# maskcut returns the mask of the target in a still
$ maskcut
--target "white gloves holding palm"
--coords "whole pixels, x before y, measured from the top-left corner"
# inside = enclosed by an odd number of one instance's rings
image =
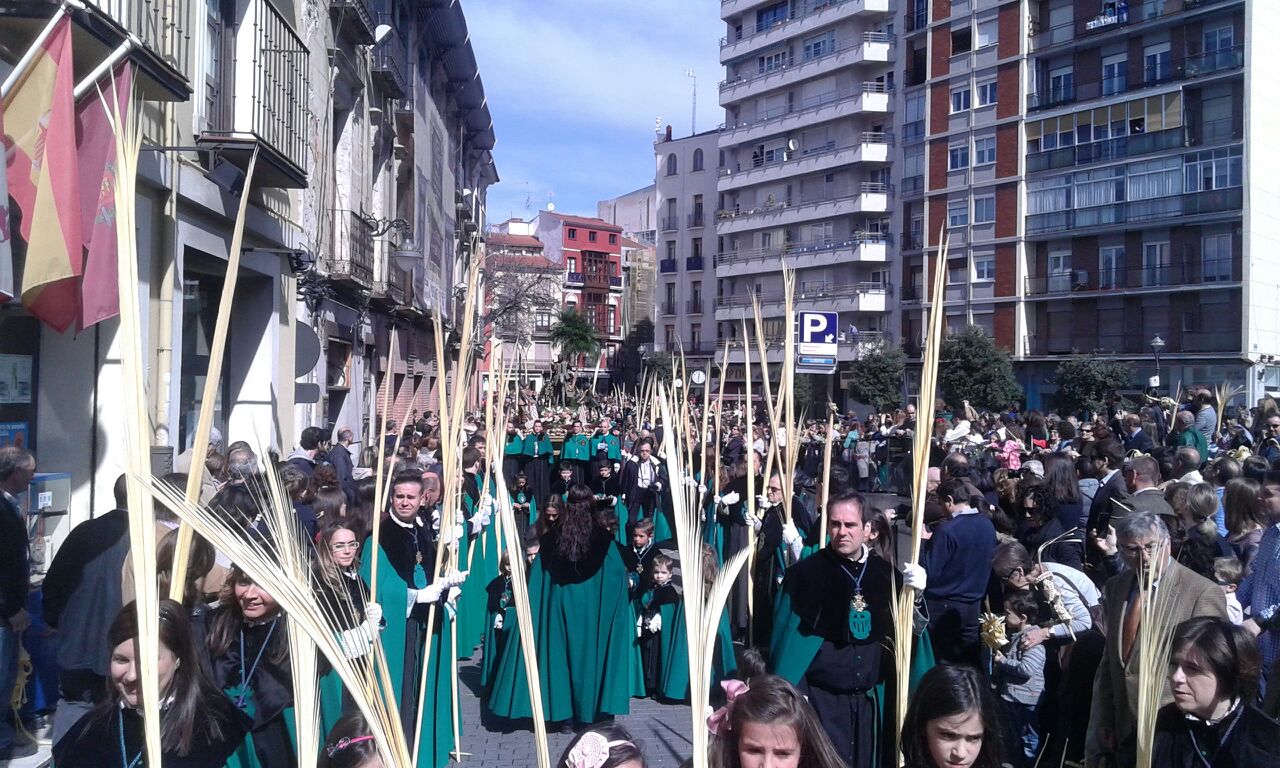
[[[908,562],[904,562],[900,567],[903,577],[903,585],[922,593],[926,589],[927,583],[927,573],[921,566]]]

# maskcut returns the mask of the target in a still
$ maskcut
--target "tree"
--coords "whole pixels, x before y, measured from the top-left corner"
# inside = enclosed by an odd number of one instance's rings
[[[1131,385],[1133,380],[1132,364],[1094,354],[1076,354],[1058,364],[1051,382],[1059,387],[1054,399],[1056,408],[1066,413],[1077,413],[1085,411],[1099,412],[1104,410],[1108,399],[1114,396],[1117,391]]]
[[[477,328],[477,333],[490,333],[496,338],[512,343],[530,339],[534,333],[536,316],[540,312],[553,312],[560,304],[561,268],[554,264],[528,257],[522,258],[499,251],[489,255],[481,271],[482,283],[485,293],[484,307]]]
[[[1001,410],[1019,402],[1023,395],[1014,375],[1008,353],[995,345],[994,340],[979,327],[969,326],[962,331],[945,339],[940,349],[939,382],[943,395],[954,408],[967,399],[976,409]]]
[[[551,329],[550,338],[559,351],[559,359],[571,364],[583,355],[592,360],[598,354],[599,346],[594,327],[573,309],[564,307],[560,313],[555,324]]]
[[[878,411],[891,411],[900,404],[905,364],[905,354],[900,345],[888,343],[882,340],[864,349],[850,367],[852,382],[848,390],[851,397],[858,402],[869,405]]]

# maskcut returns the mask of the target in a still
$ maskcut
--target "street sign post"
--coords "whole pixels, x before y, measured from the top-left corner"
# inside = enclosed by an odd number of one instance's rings
[[[796,373],[804,373],[830,375],[836,372],[838,345],[838,312],[801,312],[797,314],[798,334]]]

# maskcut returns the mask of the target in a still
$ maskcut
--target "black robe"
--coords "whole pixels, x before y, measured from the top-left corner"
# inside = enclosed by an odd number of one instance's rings
[[[894,598],[894,584],[901,580],[890,565],[869,551],[860,585],[870,617],[869,635],[864,639],[854,639],[850,624],[851,605],[855,592],[854,583],[864,567],[839,555],[827,547],[789,568],[783,585],[802,634],[821,637],[822,642],[798,687],[808,697],[834,746],[848,764],[856,766],[879,765],[894,748],[894,739],[881,737],[882,714],[877,709],[874,694],[876,686],[886,681],[893,666],[890,650],[894,631],[891,602]]]
[[[274,649],[281,646],[288,648],[287,620],[280,614],[275,620],[255,625],[244,624],[225,653],[209,659],[215,684],[224,691],[243,685],[252,693],[245,701],[253,722],[251,730],[254,751],[262,768],[278,768],[295,765],[293,739],[286,722],[284,711],[293,706],[292,674],[288,656],[280,664],[271,659]],[[231,609],[223,607],[215,610],[208,620],[211,627],[218,625],[218,613]],[[257,667],[252,666],[260,656]],[[243,637],[243,655],[240,641]]]
[[[109,702],[82,716],[53,747],[53,756],[58,768],[101,768],[105,766],[127,765],[143,750],[145,741],[144,722],[137,710]],[[162,756],[165,768],[221,768],[243,740],[251,725],[248,716],[236,711],[229,701],[222,697],[199,708],[201,717],[219,719],[222,737],[216,740],[202,738],[197,734],[187,755],[181,756],[176,751],[164,750]],[[122,733],[126,755],[120,755]],[[140,768],[149,763],[144,759],[137,764]]]
[[[1159,711],[1155,728],[1152,768],[1202,768],[1205,764],[1197,754],[1196,747],[1204,751],[1206,759],[1216,768],[1244,768],[1248,766],[1274,766],[1280,764],[1280,724],[1252,705],[1243,705],[1243,711],[1232,712],[1220,722],[1212,725],[1199,721],[1188,720],[1174,704],[1168,704]],[[1222,738],[1230,732],[1225,744]]]

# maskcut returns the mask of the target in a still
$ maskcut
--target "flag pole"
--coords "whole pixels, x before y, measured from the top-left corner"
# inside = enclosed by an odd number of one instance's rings
[[[80,0],[64,0],[36,38],[31,46],[18,62],[0,87],[0,99],[7,98],[11,90],[23,76],[34,58],[52,33],[57,25],[68,12],[69,8],[84,10],[87,6]]]
[[[77,102],[96,85],[98,81],[128,55],[135,46],[140,46],[141,40],[132,34],[110,54],[93,70],[74,87],[73,96]]]

